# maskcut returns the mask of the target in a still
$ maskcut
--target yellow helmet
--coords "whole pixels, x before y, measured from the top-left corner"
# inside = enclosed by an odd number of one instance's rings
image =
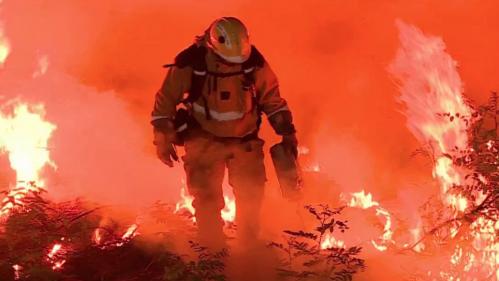
[[[214,21],[207,30],[207,45],[218,55],[225,60],[231,63],[243,63],[250,57],[251,47],[249,40],[249,33],[245,25],[238,19],[234,17],[223,17]]]

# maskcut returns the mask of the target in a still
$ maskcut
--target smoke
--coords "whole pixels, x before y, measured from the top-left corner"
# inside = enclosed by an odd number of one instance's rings
[[[397,89],[386,70],[399,45],[395,20],[399,18],[443,38],[452,57],[458,62],[466,96],[482,103],[491,91],[499,91],[499,63],[498,1],[450,1],[283,1],[234,1],[156,0],[142,1],[120,0],[81,0],[67,1],[45,0],[6,1],[0,3],[0,17],[5,32],[0,33],[0,42],[8,40],[11,53],[0,70],[0,102],[15,98],[45,104],[48,120],[57,125],[51,152],[58,169],[54,171],[48,170],[50,194],[57,197],[83,196],[95,201],[136,206],[162,200],[173,202],[179,199],[182,173],[181,167],[167,169],[155,157],[151,141],[151,129],[148,122],[154,96],[165,74],[160,65],[169,62],[218,16],[231,15],[241,18],[249,27],[253,41],[266,57],[279,77],[282,94],[289,102],[295,117],[300,143],[310,149],[310,155],[303,159],[303,166],[319,165],[323,176],[335,183],[327,186],[337,194],[365,189],[376,195],[377,200],[388,205],[425,197],[418,189],[429,181],[432,167],[423,160],[409,157],[419,144],[409,131],[397,100]],[[266,124],[262,133],[269,145],[278,140]],[[271,181],[269,194],[277,193],[269,162],[267,168]],[[321,185],[313,185],[313,193],[320,194],[331,192]],[[293,216],[276,210],[274,206],[266,206],[267,211],[276,212],[278,217]],[[44,57],[49,63],[43,75],[40,66]],[[415,209],[414,204],[404,204],[409,209]],[[277,228],[286,224],[281,222],[273,225]]]
[[[243,19],[249,27],[255,44],[261,49],[279,76],[283,95],[288,99],[295,114],[301,143],[312,148],[313,154],[330,156],[321,164],[333,178],[345,175],[344,169],[338,169],[336,164],[348,159],[353,163],[347,173],[353,182],[339,180],[343,189],[359,189],[361,184],[393,194],[401,184],[393,175],[405,172],[409,161],[407,157],[417,144],[405,127],[405,119],[397,112],[396,89],[385,70],[398,45],[395,19],[400,18],[419,26],[430,33],[443,35],[453,56],[460,64],[467,95],[480,101],[492,90],[498,90],[497,69],[494,65],[499,59],[496,49],[499,39],[493,27],[498,20],[493,13],[498,4],[493,1],[481,1],[479,6],[469,2],[442,1],[435,3],[428,1],[413,3],[387,1],[363,2],[300,1],[291,3],[287,1],[241,1],[237,2],[161,1],[73,1],[69,2],[32,0],[28,1],[5,1],[2,5],[2,18],[5,23],[5,32],[12,44],[12,56],[7,62],[11,68],[18,68],[22,65],[32,66],[41,53],[50,57],[51,69],[70,74],[77,83],[86,85],[93,91],[114,93],[116,100],[130,116],[116,116],[116,119],[132,118],[144,139],[150,138],[147,122],[154,94],[165,74],[160,65],[171,61],[177,52],[192,42],[193,36],[202,32],[215,17],[223,15],[235,15]],[[106,93],[99,93],[88,104],[87,112],[92,112],[106,102]],[[362,169],[356,168],[356,161],[362,162]],[[266,128],[265,135],[271,138],[271,132]],[[169,171],[165,171],[165,178],[172,175]],[[352,139],[356,144],[352,144],[344,139]]]

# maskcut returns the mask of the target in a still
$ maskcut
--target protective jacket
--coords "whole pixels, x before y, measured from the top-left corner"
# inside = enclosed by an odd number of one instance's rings
[[[241,138],[257,132],[260,124],[261,113],[265,113],[276,133],[282,135],[291,134],[295,132],[290,111],[285,100],[280,96],[277,78],[269,65],[253,45],[249,64],[227,64],[210,49],[205,47],[204,41],[198,41],[178,55],[175,60],[175,64],[170,67],[162,86],[156,95],[154,108],[152,114],[152,124],[157,128],[167,127],[164,122],[174,122],[178,105],[185,102],[191,116],[202,129],[218,137],[236,137]]]

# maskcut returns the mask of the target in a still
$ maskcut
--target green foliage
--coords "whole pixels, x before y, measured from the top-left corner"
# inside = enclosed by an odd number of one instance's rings
[[[336,247],[332,247],[325,249],[320,249],[327,233],[333,234],[336,231],[345,232],[348,228],[347,221],[337,219],[336,216],[341,214],[343,208],[331,209],[326,205],[305,206],[308,211],[317,221],[317,226],[311,231],[284,231],[285,235],[285,243],[271,242],[270,247],[278,249],[282,255],[281,266],[278,268],[279,274],[288,280],[315,280],[319,281],[332,280],[336,281],[347,280],[351,280],[354,275],[365,268],[364,260],[357,257],[361,251],[361,247],[352,247],[346,248]]]

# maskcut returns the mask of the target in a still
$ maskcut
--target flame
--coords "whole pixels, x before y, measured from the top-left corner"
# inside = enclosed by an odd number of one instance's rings
[[[21,272],[23,268],[23,267],[17,264],[13,265],[12,267],[14,270],[14,280],[20,280],[21,276]]]
[[[54,244],[52,248],[48,254],[47,256],[50,258],[52,258],[62,249],[62,245],[57,243],[58,244]]]
[[[62,267],[66,262],[66,260],[62,260],[60,261],[56,261],[52,267],[52,268],[54,271],[62,269]]]
[[[139,234],[138,230],[139,226],[138,224],[131,224],[121,236],[108,235],[104,237],[101,228],[95,229],[92,236],[92,240],[95,245],[99,248],[103,250],[120,247],[124,245],[129,242]]]
[[[226,225],[234,224],[236,215],[236,203],[234,195],[231,191],[230,185],[225,181],[223,185],[224,201],[225,205],[220,214],[222,218]],[[180,193],[181,198],[176,204],[175,213],[180,213],[178,212],[184,211],[188,212],[192,216],[192,220],[195,224],[196,221],[195,216],[195,209],[192,204],[194,199],[194,197],[189,194],[187,189],[185,185],[185,180],[182,180],[182,187]]]
[[[433,171],[433,177],[440,183],[440,196],[448,211],[442,215],[451,218],[455,218],[476,203],[468,200],[466,195],[482,200],[483,194],[456,194],[452,187],[465,183],[465,175],[470,172],[457,167],[446,154],[452,154],[453,150],[469,150],[468,145],[469,141],[467,131],[470,121],[473,122],[473,109],[464,102],[462,82],[457,70],[457,63],[445,50],[445,45],[441,38],[427,36],[415,27],[399,22],[397,24],[400,31],[400,39],[402,46],[389,70],[401,82],[400,89],[401,94],[400,100],[406,104],[407,127],[420,142],[431,145],[435,158],[435,165]],[[454,251],[449,261],[451,268],[461,268],[465,272],[475,272],[477,276],[490,276],[495,275],[499,280],[498,258],[499,246],[497,240],[499,225],[496,218],[488,218],[480,217],[470,225],[472,240],[471,244],[475,251],[470,251],[459,245],[455,246]],[[470,274],[466,273],[439,271],[439,277],[448,280],[478,280],[477,278],[469,279]],[[416,241],[422,234],[422,224],[418,222],[418,228],[412,231]],[[451,237],[457,237],[459,225],[454,225],[450,231]],[[493,141],[486,144],[489,150],[493,148]],[[421,248],[415,250],[424,250],[424,245],[420,244]]]
[[[222,187],[223,191],[224,202],[225,204],[224,209],[221,210],[221,217],[225,223],[226,227],[234,224],[236,217],[236,204],[235,197],[233,193],[232,188],[228,182],[228,172],[226,169],[225,175],[225,179]]]
[[[464,212],[467,209],[468,205],[468,201],[466,198],[459,194],[458,195],[452,194],[450,194],[445,197],[446,203],[447,205],[452,207],[456,210],[460,212]]]
[[[120,241],[115,243],[113,246],[120,247],[124,245],[124,244],[128,242],[136,236],[139,234],[137,233],[138,225],[136,224],[134,224],[129,227],[128,227],[127,231],[123,234]],[[107,247],[102,247],[105,248]]]
[[[446,157],[442,157],[437,158],[435,168],[434,166],[433,176],[438,179],[441,183],[441,193],[445,193],[454,185],[458,185],[462,182],[459,174],[453,167],[452,160]]]
[[[224,199],[225,205],[224,209],[221,212],[221,216],[225,223],[227,224],[234,223],[236,215],[236,203],[234,197],[231,197],[227,195],[224,195]]]
[[[338,248],[345,248],[345,242],[341,240],[337,240],[330,232],[326,233],[321,243],[321,249]]]
[[[387,245],[393,242],[392,220],[389,212],[385,209],[380,206],[379,202],[373,200],[373,197],[371,193],[366,193],[364,189],[359,192],[351,193],[349,200],[345,198],[345,195],[341,194],[342,199],[349,202],[346,204],[350,207],[364,209],[375,208],[376,212],[376,216],[383,217],[385,222],[383,229],[383,234],[379,238],[375,240],[371,240],[373,247],[380,251],[385,251],[388,249]]]
[[[50,63],[48,57],[49,56],[43,55],[38,58],[37,64],[37,68],[33,74],[33,78],[36,78],[43,75],[47,72]]]
[[[407,127],[422,143],[430,143],[436,151],[437,158],[433,174],[441,183],[443,193],[447,192],[452,185],[462,183],[462,175],[455,169],[452,160],[443,155],[451,152],[455,147],[463,149],[468,147],[467,123],[460,117],[468,117],[472,115],[473,111],[465,102],[462,95],[463,89],[461,80],[456,69],[457,63],[445,51],[445,45],[441,39],[436,37],[428,37],[415,27],[398,22],[402,47],[390,68],[391,73],[402,82],[400,89],[401,95],[400,100],[406,104]],[[440,114],[449,114],[446,117]]]
[[[410,233],[412,237],[413,241],[412,239],[411,243],[415,243],[419,241],[422,238],[423,234],[422,222],[419,218],[416,227],[412,229],[410,229]],[[421,242],[415,246],[414,249],[416,252],[420,252],[424,250],[425,246],[426,245],[422,242]],[[407,244],[404,246],[408,246]]]
[[[470,116],[472,112],[471,108],[465,103],[461,94],[463,90],[462,83],[456,68],[457,64],[445,51],[445,45],[441,39],[436,37],[428,37],[415,27],[398,22],[402,47],[397,54],[395,61],[390,67],[391,73],[403,82],[400,87],[400,100],[406,104],[407,125],[411,132],[423,143],[429,142],[436,145],[436,149],[443,153],[447,153],[456,146],[462,148],[466,147],[468,142],[466,131],[467,124],[457,116]],[[453,122],[437,114],[449,113]]]
[[[136,224],[132,224],[123,235],[122,238],[124,240],[128,240],[136,236],[137,234],[138,225]]]
[[[464,173],[457,168],[445,154],[451,153],[454,148],[463,149],[468,148],[468,136],[467,132],[468,124],[463,118],[470,118],[473,111],[466,103],[462,95],[463,89],[461,80],[456,68],[458,64],[445,51],[445,43],[439,38],[426,36],[417,28],[398,22],[402,47],[390,68],[391,73],[402,82],[400,89],[401,95],[400,99],[407,105],[406,115],[408,128],[421,142],[430,144],[435,151],[436,159],[433,175],[440,183],[443,202],[456,211],[464,211],[468,205],[464,196],[446,194],[451,188],[464,182]]]
[[[377,216],[381,216],[385,218],[385,222],[382,236],[378,239],[380,240],[379,242],[374,240],[371,241],[372,245],[379,251],[385,251],[389,248],[387,246],[388,242],[393,242],[392,238],[393,236],[393,232],[391,228],[392,226],[392,222],[390,214],[387,210],[381,208],[377,208],[376,210],[376,214]]]
[[[298,146],[297,151],[298,149],[298,154],[301,155],[308,155],[310,153],[310,149],[308,147],[304,146]]]
[[[315,172],[317,173],[321,171],[321,168],[319,164],[312,164],[312,165],[304,167],[303,170],[303,171],[308,172]]]
[[[92,240],[96,245],[100,245],[102,241],[102,237],[101,230],[102,229],[98,228],[94,231],[93,235]]]
[[[58,243],[55,243],[51,248],[47,255],[47,261],[52,265],[52,269],[55,270],[60,270],[66,262],[66,260],[62,258],[66,253],[66,252],[63,248],[62,244]],[[63,240],[65,239],[60,239]]]
[[[497,266],[499,263],[499,242],[497,238],[497,234],[499,231],[499,218],[495,218],[491,219],[483,217],[479,217],[471,226],[473,239],[472,244],[473,249],[479,253],[479,256],[473,256],[473,259],[468,262],[468,266],[480,270],[495,269],[496,280],[499,280],[499,269]]]
[[[493,149],[495,143],[494,140],[489,140],[486,144],[488,150],[492,150],[492,147]]]
[[[196,221],[195,216],[195,209],[192,204],[194,199],[194,197],[189,194],[185,185],[185,181],[183,179],[182,181],[183,185],[180,192],[180,197],[181,197],[180,201],[176,203],[175,213],[178,213],[184,210],[188,212],[192,216],[192,220],[195,224]]]
[[[25,104],[20,104],[14,108],[14,116],[5,115],[0,113],[0,144],[4,151],[8,152],[11,166],[17,173],[17,181],[23,183],[30,182],[34,182],[39,186],[44,186],[39,174],[41,169],[48,164],[53,164],[50,158],[48,148],[48,142],[56,126],[42,119],[45,114],[43,105],[33,106],[29,107]]]
[[[321,168],[320,164],[315,162],[311,162],[303,167],[302,170],[306,172],[310,172],[315,173],[321,172]],[[309,148],[305,146],[298,146],[297,150],[299,155],[304,155],[302,156],[310,155],[311,153],[310,148]]]
[[[9,154],[9,159],[11,167],[16,171],[17,184],[4,200],[0,212],[0,217],[8,214],[15,205],[22,205],[22,200],[28,192],[33,191],[44,187],[44,183],[40,176],[40,172],[44,166],[49,165],[55,166],[51,160],[49,150],[47,149],[49,140],[56,126],[51,123],[44,120],[45,113],[43,105],[39,105],[29,106],[25,104],[16,104],[11,115],[0,112],[0,152],[5,152]]]
[[[354,207],[363,209],[367,209],[372,207],[379,206],[379,202],[373,201],[371,192],[366,194],[364,190],[362,190],[362,191],[354,193],[351,194],[351,198],[347,206]]]
[[[6,36],[5,36],[1,22],[0,23],[0,68],[3,67],[4,64],[10,53],[10,49],[11,49],[10,43]]]

